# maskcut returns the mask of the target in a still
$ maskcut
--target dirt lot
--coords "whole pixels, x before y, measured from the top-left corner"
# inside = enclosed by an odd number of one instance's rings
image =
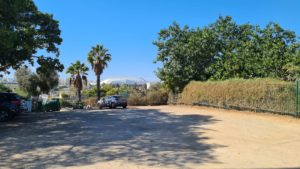
[[[247,112],[242,112],[200,107],[174,106],[159,106],[155,107],[143,107],[113,110],[68,111],[45,113],[32,113],[24,114],[11,123],[0,123],[0,168],[82,168],[117,169],[133,169],[184,168],[192,169],[205,168],[295,168],[300,167],[300,120],[291,117]]]

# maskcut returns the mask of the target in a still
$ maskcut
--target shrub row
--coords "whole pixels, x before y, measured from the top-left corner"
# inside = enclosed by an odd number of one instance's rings
[[[185,104],[193,104],[213,106],[226,108],[230,108],[249,109],[261,111],[269,111],[285,113],[295,113],[295,84],[291,82],[287,82],[279,80],[267,78],[263,79],[258,79],[247,80],[243,79],[234,79],[222,81],[215,81],[199,82],[193,81],[188,84],[184,89],[178,102]]]
[[[155,105],[166,105],[168,100],[168,96],[167,92],[160,90],[156,91],[151,91],[149,92],[144,96],[140,94],[136,93],[131,94],[128,99],[128,105],[137,106]]]

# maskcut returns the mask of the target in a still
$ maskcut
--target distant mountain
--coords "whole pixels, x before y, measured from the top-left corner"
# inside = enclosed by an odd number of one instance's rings
[[[135,85],[133,84],[142,85],[147,84],[147,81],[146,80],[142,78],[130,77],[124,77],[120,78],[109,78],[102,81],[101,80],[101,85],[103,84],[120,85],[125,85],[123,84],[130,85]]]

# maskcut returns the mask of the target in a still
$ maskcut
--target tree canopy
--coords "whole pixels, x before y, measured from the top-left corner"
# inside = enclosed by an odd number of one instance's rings
[[[81,101],[81,91],[83,88],[83,81],[87,86],[87,71],[89,70],[87,66],[83,63],[79,62],[81,61],[76,61],[75,63],[71,63],[71,66],[68,67],[66,73],[71,75],[70,81],[70,85],[72,85],[72,83],[77,90],[78,100]]]
[[[257,25],[252,25],[248,23],[239,25],[233,21],[231,17],[227,16],[225,17],[220,17],[213,23],[200,29],[200,27],[192,29],[187,26],[181,27],[175,21],[169,28],[160,30],[158,38],[154,43],[158,49],[158,53],[155,62],[161,62],[163,66],[157,70],[157,76],[165,83],[168,88],[174,92],[180,92],[187,83],[192,80],[204,81],[209,79],[214,80],[223,80],[231,78],[246,78],[268,77],[279,78],[285,80],[294,80],[299,76],[300,50],[300,46],[299,39],[293,31],[283,29],[279,24],[271,22],[263,29]]]
[[[36,62],[41,66],[37,69],[42,70],[49,67],[58,71],[62,71],[64,67],[59,61],[58,57],[59,55],[59,50],[57,46],[61,44],[62,40],[60,36],[59,22],[55,20],[51,14],[40,12],[32,0],[0,0],[0,73],[2,72],[8,73],[9,68],[17,69],[25,63],[29,63],[32,65]],[[37,50],[46,51],[45,53],[49,53],[49,56],[38,54]]]
[[[111,54],[108,53],[108,49],[107,49],[102,45],[96,45],[94,48],[93,46],[91,50],[88,54],[88,58],[87,59],[88,61],[91,65],[94,71],[97,76],[102,74],[104,69],[108,66],[108,63],[111,59]]]
[[[108,53],[108,49],[107,49],[102,45],[96,45],[94,48],[93,46],[91,50],[88,54],[88,61],[91,65],[94,71],[97,78],[97,100],[100,100],[101,95],[100,84],[100,76],[103,72],[103,71],[108,65],[108,63],[111,59],[111,55],[112,54]]]
[[[46,72],[33,73],[29,68],[23,67],[21,67],[16,71],[15,76],[18,84],[21,89],[25,91],[31,96],[37,96],[42,93],[48,94],[51,90],[58,86],[59,81],[59,77],[57,71],[53,70],[50,70]]]

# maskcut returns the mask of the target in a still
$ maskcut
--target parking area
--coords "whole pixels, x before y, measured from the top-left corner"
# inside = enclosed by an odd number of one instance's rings
[[[83,110],[64,110],[60,112],[30,113],[20,115],[13,122],[0,123],[0,168],[96,168],[139,169],[176,168],[275,168],[300,167],[300,120],[290,117],[266,114],[259,114],[248,112],[242,112],[200,107],[178,106],[153,106],[149,107],[140,107],[125,109]]]

